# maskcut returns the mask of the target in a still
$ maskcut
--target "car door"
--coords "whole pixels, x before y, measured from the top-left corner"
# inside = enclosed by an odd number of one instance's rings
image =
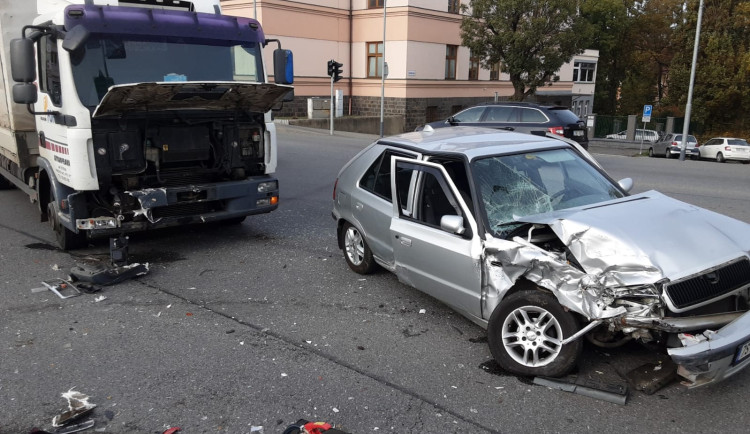
[[[711,139],[702,146],[699,147],[700,155],[701,158],[708,158],[712,159],[717,157],[716,156],[719,146],[723,141],[716,139]]]
[[[443,166],[433,163],[394,157],[392,161],[393,215],[390,228],[395,264],[395,272],[400,280],[438,299],[465,315],[480,317],[481,273],[481,240],[478,235],[476,221]],[[440,226],[444,216],[454,220],[461,217],[463,233],[452,232]],[[396,178],[395,174],[410,170],[413,176]]]

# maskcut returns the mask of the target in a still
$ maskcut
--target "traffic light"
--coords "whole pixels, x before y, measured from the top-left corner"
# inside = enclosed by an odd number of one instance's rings
[[[343,65],[344,64],[340,63],[334,61],[333,64],[334,69],[333,70],[333,82],[337,82],[343,78],[341,75],[343,71],[341,69]]]
[[[343,64],[335,61],[336,60],[329,60],[327,64],[327,75],[333,77],[333,81],[336,82],[342,79],[344,77],[341,77]]]

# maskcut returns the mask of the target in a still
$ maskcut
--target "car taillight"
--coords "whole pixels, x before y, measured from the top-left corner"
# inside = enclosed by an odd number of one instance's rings
[[[675,147],[679,147],[680,146],[679,142],[673,141],[671,144],[671,146]]]
[[[336,198],[336,192],[338,180],[338,177],[335,181],[333,191],[333,199],[335,202]]]
[[[555,126],[557,127],[550,127],[547,129],[550,133],[562,136],[564,135],[564,127],[560,126]]]
[[[732,150],[731,146],[727,145],[725,145],[724,150],[726,151],[730,151]]]

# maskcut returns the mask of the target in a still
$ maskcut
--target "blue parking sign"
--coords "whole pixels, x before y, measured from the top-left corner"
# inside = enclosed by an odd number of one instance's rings
[[[643,117],[650,117],[652,113],[653,106],[651,105],[644,105],[643,112]]]

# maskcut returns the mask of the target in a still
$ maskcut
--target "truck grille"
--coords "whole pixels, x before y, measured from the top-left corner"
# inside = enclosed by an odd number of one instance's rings
[[[179,204],[161,207],[152,208],[153,218],[169,217],[192,216],[214,212],[223,208],[221,201],[211,201],[207,202],[202,202]]]
[[[718,267],[706,270],[696,275],[689,276],[683,279],[667,283],[664,288],[666,294],[677,309],[684,310],[689,307],[705,302],[729,293],[750,283],[750,260],[746,258],[740,258]]]

